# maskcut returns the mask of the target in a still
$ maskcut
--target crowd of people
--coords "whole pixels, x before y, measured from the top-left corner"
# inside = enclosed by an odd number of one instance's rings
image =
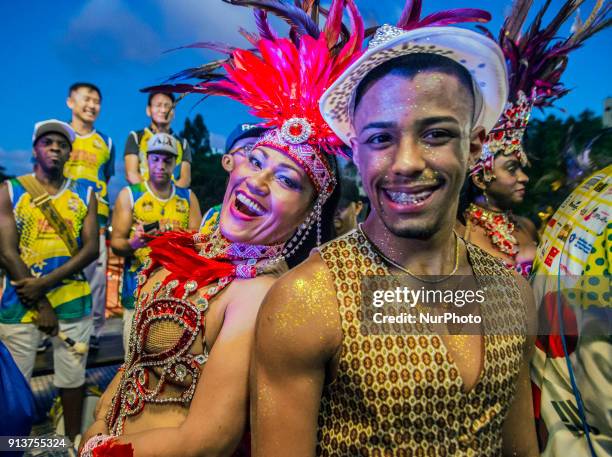
[[[610,420],[610,236],[611,166],[596,172],[580,185],[539,233],[532,221],[513,212],[528,193],[529,163],[522,141],[532,108],[551,105],[566,92],[561,80],[569,52],[602,28],[610,8],[599,6],[568,38],[559,38],[559,28],[579,6],[569,1],[544,28],[541,19],[549,4],[526,26],[531,2],[516,1],[497,38],[448,24],[488,21],[488,12],[472,9],[443,11],[421,19],[420,2],[408,2],[396,26],[384,25],[368,36],[354,0],[333,0],[325,18],[307,5],[255,10],[259,35],[249,34],[250,49],[230,48],[225,59],[190,72],[202,82],[149,88],[146,110],[151,125],[129,133],[124,150],[127,185],[111,205],[106,194],[114,169],[115,145],[95,127],[103,95],[93,83],[74,83],[69,90],[70,124],[53,119],[35,123],[33,137],[33,172],[0,185],[0,265],[7,272],[0,307],[0,363],[14,363],[29,382],[42,333],[52,337],[55,383],[62,400],[66,435],[80,446],[81,456],[257,455],[380,456],[437,455],[600,456],[612,453]],[[221,163],[228,176],[223,201],[203,213],[191,189],[191,146],[170,129],[176,106],[175,92],[226,96],[248,107],[261,124],[240,123],[228,136]],[[437,288],[467,280],[490,285],[484,301],[469,309],[483,319],[467,325],[403,326],[395,319],[373,331],[367,296],[369,278],[400,278],[422,288]],[[81,430],[87,351],[99,345],[106,305],[107,231],[113,253],[125,259],[120,293],[125,361],[99,400],[91,427]],[[267,14],[277,14],[292,27],[287,39],[272,31]],[[343,175],[338,156],[353,161],[359,173],[359,184]],[[447,314],[449,306],[428,311]]]

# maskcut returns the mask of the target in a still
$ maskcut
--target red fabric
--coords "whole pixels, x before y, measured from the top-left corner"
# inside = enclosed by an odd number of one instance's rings
[[[119,444],[115,439],[111,439],[98,446],[94,449],[92,453],[93,457],[133,457],[133,449],[131,444]]]
[[[157,264],[162,266],[170,272],[172,277],[181,280],[196,280],[200,288],[212,283],[218,279],[234,275],[236,268],[232,263],[209,259],[199,255],[193,240],[193,233],[181,231],[170,231],[154,238],[147,244],[151,249],[150,257],[154,265]]]
[[[568,354],[572,354],[575,350],[578,338],[578,329],[576,317],[571,307],[567,305],[561,294],[561,309],[562,315],[559,316],[557,304],[558,293],[556,291],[545,294],[538,318],[541,329],[535,345],[546,353],[549,358],[559,358],[565,356],[562,343],[560,322],[562,318]]]

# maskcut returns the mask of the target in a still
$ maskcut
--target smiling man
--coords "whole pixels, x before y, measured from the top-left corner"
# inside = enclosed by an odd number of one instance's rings
[[[76,134],[69,159],[64,168],[64,175],[68,178],[81,182],[94,188],[98,202],[98,223],[100,228],[99,241],[99,255],[97,260],[86,267],[84,271],[91,288],[93,304],[92,312],[94,328],[90,345],[92,350],[98,350],[99,338],[105,322],[106,300],[106,279],[107,253],[105,232],[110,210],[108,199],[108,183],[114,172],[115,149],[111,138],[95,128],[95,123],[100,113],[102,100],[101,90],[90,82],[77,82],[70,86],[66,103],[72,114],[71,125]]]
[[[364,225],[320,248],[308,260],[281,278],[267,295],[258,318],[255,357],[252,370],[252,416],[255,455],[329,456],[420,455],[537,455],[528,370],[533,344],[532,300],[524,282],[483,251],[459,238],[453,231],[459,194],[469,164],[479,156],[486,132],[493,126],[503,107],[507,91],[503,56],[495,43],[471,31],[447,27],[405,30],[383,25],[372,40],[368,51],[336,81],[321,99],[322,113],[334,130],[350,146],[372,209]],[[501,279],[508,289],[502,300],[489,295],[479,310],[484,316],[503,316],[513,329],[496,338],[488,320],[471,334],[456,335],[447,327],[439,332],[371,331],[363,281],[375,276],[387,276],[400,273],[426,288],[452,280],[455,275],[479,279],[488,275]]]

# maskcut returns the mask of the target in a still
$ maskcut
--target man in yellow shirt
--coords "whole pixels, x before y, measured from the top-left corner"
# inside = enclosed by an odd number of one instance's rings
[[[173,178],[177,186],[187,188],[191,185],[191,171],[192,151],[187,141],[178,137],[171,128],[171,123],[174,117],[174,94],[158,93],[153,92],[149,95],[145,114],[150,118],[151,122],[149,126],[137,131],[131,131],[126,141],[124,153],[126,179],[131,185],[149,180],[149,173],[147,157],[147,143],[155,133],[166,133],[172,135],[177,142],[178,154],[173,172]]]
[[[125,258],[125,262],[121,295],[123,310],[124,329],[123,333],[124,349],[128,350],[128,341],[134,309],[134,295],[137,285],[137,274],[149,252],[144,234],[158,231],[173,230],[197,230],[201,217],[198,201],[192,191],[175,185],[171,179],[178,154],[178,143],[172,135],[165,133],[157,133],[150,138],[147,144],[147,158],[149,174],[148,180],[125,187],[120,192],[115,203],[113,215],[111,246],[116,254]]]
[[[108,183],[114,172],[114,146],[111,138],[95,129],[94,124],[100,113],[102,97],[99,88],[90,83],[78,82],[70,87],[67,101],[67,105],[72,112],[71,126],[77,134],[75,139],[70,157],[64,168],[64,175],[94,188],[98,202],[98,222],[100,227],[99,250],[98,260],[86,267],[84,271],[91,288],[93,304],[92,309],[94,327],[91,344],[91,350],[97,349],[98,342],[105,320],[107,251],[104,232],[109,218],[108,189]]]
[[[91,303],[90,288],[83,274],[83,268],[98,256],[98,228],[96,218],[96,201],[91,187],[63,176],[63,168],[69,157],[75,134],[67,123],[52,120],[36,123],[33,137],[34,173],[9,180],[0,187],[0,263],[7,271],[3,296],[0,302],[0,338],[7,347],[24,376],[29,380],[32,374],[40,335],[38,329],[53,336],[59,331],[76,342],[88,342],[92,326],[90,315]],[[64,342],[55,336],[52,340],[54,351],[54,385],[59,389],[64,411],[66,433],[73,441],[80,429],[87,354],[79,355],[72,353]]]

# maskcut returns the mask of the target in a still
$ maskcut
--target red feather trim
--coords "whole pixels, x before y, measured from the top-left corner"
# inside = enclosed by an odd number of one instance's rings
[[[199,255],[193,240],[193,233],[178,231],[170,231],[154,238],[147,244],[151,249],[150,257],[154,265],[161,265],[171,273],[172,277],[181,280],[195,280],[201,288],[223,277],[234,276],[236,269],[231,262],[222,262],[204,257]]]
[[[133,457],[134,454],[132,445],[130,443],[124,444],[118,443],[116,439],[111,439],[106,441],[100,445],[94,448],[92,452],[93,457]]]

